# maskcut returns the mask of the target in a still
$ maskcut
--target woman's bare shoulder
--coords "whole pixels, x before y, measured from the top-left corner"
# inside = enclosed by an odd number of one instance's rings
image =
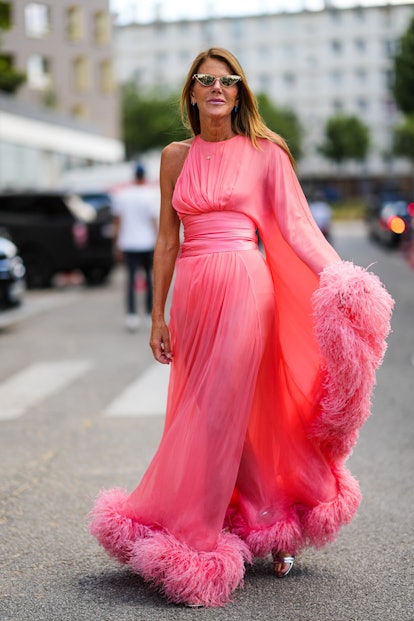
[[[191,138],[186,140],[177,142],[173,142],[164,147],[161,160],[162,166],[169,176],[171,175],[173,182],[177,179],[193,142],[194,138]]]
[[[176,141],[169,144],[163,149],[162,154],[165,159],[185,158],[195,138],[191,138],[181,141]]]

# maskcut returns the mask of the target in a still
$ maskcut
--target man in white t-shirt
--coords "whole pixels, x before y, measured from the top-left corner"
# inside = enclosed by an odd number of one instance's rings
[[[138,328],[140,320],[136,310],[135,287],[137,270],[144,269],[146,286],[145,307],[146,315],[149,320],[152,308],[152,278],[153,256],[157,233],[160,196],[158,188],[146,184],[144,168],[139,164],[135,170],[134,184],[118,192],[114,197],[114,206],[115,244],[117,256],[123,259],[127,268],[126,309],[125,327],[132,332]]]

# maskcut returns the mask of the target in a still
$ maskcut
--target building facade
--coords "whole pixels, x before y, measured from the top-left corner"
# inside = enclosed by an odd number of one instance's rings
[[[119,96],[113,69],[113,25],[108,0],[90,0],[86,3],[80,0],[0,0],[1,23],[0,58],[15,69],[25,72],[26,81],[17,92],[0,96],[0,187],[31,187],[35,185],[55,185],[63,171],[72,166],[116,162],[123,160],[123,146],[119,138]],[[22,170],[27,171],[27,175],[22,175]]]
[[[193,58],[202,50],[212,46],[221,46],[231,50],[241,62],[253,91],[266,93],[275,104],[295,111],[304,131],[304,155],[299,164],[300,174],[314,177],[334,174],[337,170],[318,152],[318,146],[323,142],[326,119],[336,114],[356,115],[369,127],[371,139],[370,153],[365,164],[350,163],[345,166],[346,174],[382,176],[394,173],[407,174],[408,162],[392,160],[391,153],[392,129],[400,118],[390,90],[393,74],[393,57],[398,40],[406,29],[414,12],[414,4],[389,5],[340,9],[325,4],[324,10],[264,14],[235,18],[213,18],[201,20],[166,22],[159,19],[150,23],[119,26],[115,32],[116,70],[120,82],[133,81],[142,89],[155,87],[179,91]]]

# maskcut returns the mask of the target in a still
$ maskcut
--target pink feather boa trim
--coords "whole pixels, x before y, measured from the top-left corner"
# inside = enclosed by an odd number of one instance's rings
[[[125,489],[115,488],[114,489],[104,490],[98,495],[93,508],[89,514],[89,532],[96,538],[98,542],[106,551],[111,556],[123,563],[128,563],[131,558],[131,548],[136,540],[144,539],[150,532],[150,528],[125,516],[124,506],[128,495]]]
[[[199,552],[180,541],[166,531],[153,529],[125,516],[124,510],[127,493],[123,490],[116,488],[111,490],[105,490],[100,493],[90,514],[89,530],[110,555],[129,566],[155,588],[163,593],[171,603],[194,603],[209,607],[223,606],[230,601],[234,590],[243,583],[246,562],[252,562],[252,555],[246,544],[234,534],[225,531],[219,535],[216,548],[210,552]]]
[[[311,428],[311,434],[318,442],[324,453],[334,462],[343,462],[350,453],[357,439],[359,429],[368,417],[370,413],[372,391],[375,384],[375,372],[381,363],[386,349],[386,338],[390,330],[390,320],[394,302],[376,275],[350,262],[333,263],[324,269],[321,275],[319,288],[314,292],[313,299],[316,337],[325,363],[324,395],[321,404],[321,411]]]
[[[319,548],[332,541],[336,538],[341,527],[345,524],[349,523],[357,510],[361,499],[360,489],[358,483],[343,466],[333,469],[333,473],[336,479],[338,491],[336,496],[332,501],[319,504],[312,508],[297,505],[291,508],[289,516],[267,528],[253,529],[248,525],[239,512],[229,509],[226,518],[226,522],[232,531],[245,541],[253,555],[257,557],[265,557],[274,550],[288,551],[292,554],[297,554],[305,547],[310,545]]]

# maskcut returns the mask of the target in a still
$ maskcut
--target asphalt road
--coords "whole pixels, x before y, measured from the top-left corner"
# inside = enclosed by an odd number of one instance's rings
[[[362,225],[352,224],[337,228],[333,242],[342,257],[364,266],[371,264],[397,301],[386,359],[379,372],[371,417],[365,426],[348,465],[363,489],[363,502],[355,520],[342,531],[336,543],[320,551],[308,550],[298,558],[293,573],[283,581],[273,578],[269,561],[262,560],[247,570],[244,588],[237,591],[234,602],[221,609],[190,609],[168,604],[127,569],[108,559],[85,530],[86,517],[97,491],[104,487],[135,488],[157,445],[162,429],[162,397],[165,378],[158,380],[160,388],[154,389],[154,378],[147,329],[129,335],[122,328],[122,273],[117,273],[107,288],[66,287],[48,292],[30,292],[25,309],[0,320],[0,421],[1,509],[0,518],[0,621],[152,621],[184,619],[302,621],[406,621],[414,619],[413,469],[414,393],[414,274],[397,253],[387,252],[367,242]],[[128,410],[128,399],[141,395],[139,412]]]

